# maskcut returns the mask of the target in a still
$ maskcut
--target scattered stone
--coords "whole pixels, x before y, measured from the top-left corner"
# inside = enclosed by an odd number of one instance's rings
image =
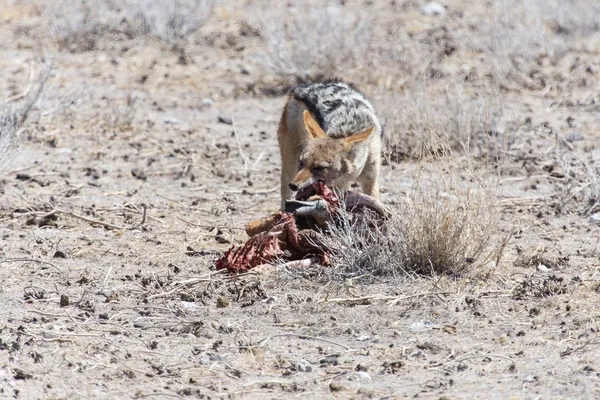
[[[441,4],[437,2],[430,2],[426,4],[421,8],[421,12],[425,15],[432,16],[441,16],[445,14],[446,12],[446,8]]]
[[[61,295],[60,298],[60,303],[59,303],[61,308],[69,306],[70,303],[69,298],[67,295]]]
[[[63,259],[67,258],[66,253],[62,251],[56,251],[53,256],[53,258],[63,258]]]
[[[312,372],[312,365],[307,361],[303,359],[299,359],[301,360],[297,360],[294,364],[294,369],[299,372]]]
[[[322,367],[325,366],[332,365],[336,366],[339,364],[338,357],[340,356],[336,355],[330,355],[319,361]]]
[[[15,367],[13,378],[16,380],[25,380],[33,378],[33,375],[23,370],[16,368]]]
[[[224,308],[229,306],[230,304],[229,300],[225,297],[223,296],[219,296],[217,299],[217,307],[220,308]]]
[[[16,175],[16,179],[19,180],[23,181],[27,181],[31,179],[31,176],[25,173],[19,173],[17,174]]]
[[[370,339],[371,337],[367,335],[362,335],[357,338],[358,341],[365,341]]]
[[[567,135],[567,141],[572,142],[584,140],[585,137],[584,137],[583,133],[579,131],[573,130]]]
[[[228,239],[228,238],[221,234],[217,234],[215,237],[216,242],[222,244],[228,244],[232,242]]]
[[[596,224],[600,224],[600,213],[593,213],[595,214],[591,214],[589,218],[589,223]]]
[[[199,308],[198,304],[194,302],[185,301],[181,301],[180,304],[183,309],[188,310],[198,310]]]
[[[218,117],[218,122],[221,123],[228,125],[233,125],[233,121],[231,117],[221,115],[219,116]]]
[[[138,168],[135,168],[131,170],[131,172],[132,176],[140,180],[146,180],[147,178],[147,177],[146,173],[142,170]]]
[[[165,124],[169,124],[173,125],[180,124],[181,122],[181,121],[175,118],[171,117],[165,117],[163,120],[163,121]]]
[[[214,101],[212,99],[208,98],[203,98],[201,101],[201,105],[204,106],[209,107],[213,105],[214,103]]]

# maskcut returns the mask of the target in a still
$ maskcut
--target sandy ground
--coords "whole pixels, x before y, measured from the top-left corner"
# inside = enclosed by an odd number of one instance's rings
[[[252,56],[263,45],[259,36],[244,34],[243,9],[228,13],[222,7],[188,45],[186,65],[164,46],[150,40],[110,41],[89,52],[60,51],[49,35],[39,2],[11,1],[0,9],[0,44],[1,96],[18,94],[26,86],[30,63],[45,47],[55,54],[56,67],[42,98],[22,131],[22,146],[13,164],[0,180],[0,397],[30,399],[125,398],[424,398],[447,399],[486,398],[600,398],[599,317],[600,227],[588,222],[584,201],[560,174],[550,175],[554,151],[564,143],[598,157],[600,38],[596,33],[571,45],[558,62],[538,65],[547,90],[505,88],[500,94],[508,110],[506,128],[520,143],[505,160],[497,191],[501,219],[497,240],[513,232],[500,263],[489,276],[392,278],[373,282],[321,280],[303,271],[233,277],[214,272],[214,260],[233,243],[245,241],[244,223],[275,211],[279,203],[279,159],[275,131],[285,98],[247,90],[265,77]],[[454,1],[451,15],[437,18],[423,16],[413,2],[377,2],[369,11],[389,22],[393,10],[422,25],[466,29],[469,6]],[[430,161],[408,160],[385,164],[381,181],[383,202],[396,205],[412,188],[414,171]],[[594,74],[568,68],[574,62],[595,67]],[[381,92],[355,83],[382,103]],[[563,140],[576,131],[582,136],[575,141]],[[219,117],[231,117],[233,125],[219,122]]]

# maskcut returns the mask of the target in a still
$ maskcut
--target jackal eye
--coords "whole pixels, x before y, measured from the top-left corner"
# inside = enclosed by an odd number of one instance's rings
[[[324,166],[315,166],[313,169],[316,171],[321,172],[325,170],[327,168]]]
[[[304,168],[304,163],[303,161],[299,161],[298,164],[298,168],[299,170]]]

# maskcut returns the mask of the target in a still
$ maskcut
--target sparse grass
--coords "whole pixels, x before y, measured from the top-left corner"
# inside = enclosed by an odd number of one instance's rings
[[[258,56],[258,62],[273,76],[288,84],[295,84],[305,82],[316,82],[341,76],[346,80],[372,84],[387,88],[401,86],[403,82],[423,73],[428,67],[431,50],[427,45],[414,40],[410,40],[404,30],[382,31],[365,13],[359,14],[337,6],[327,7],[299,7],[289,8],[285,11],[269,12],[266,17],[261,17],[262,35],[266,42],[266,50]]]
[[[597,159],[594,158],[593,153],[587,155],[576,151],[563,153],[558,160],[564,172],[567,183],[566,188],[563,184],[557,188],[563,192],[561,203],[562,206],[570,201],[575,200],[584,204],[583,212],[588,215],[600,211],[600,166]]]
[[[463,33],[461,41],[485,54],[485,63],[496,82],[506,86],[514,82],[532,89],[541,89],[545,84],[533,80],[529,71],[534,61],[538,61],[545,57],[553,58],[562,55],[569,45],[569,37],[584,36],[592,31],[600,29],[600,5],[592,0],[554,0],[550,1],[538,0],[499,0],[491,3],[489,19],[482,20],[477,30],[470,30]]]
[[[117,13],[111,9],[109,1],[105,0],[52,0],[45,10],[45,13],[49,21],[52,33],[58,42],[60,48],[67,49],[72,52],[80,52],[94,50],[97,46],[98,40],[108,31],[115,30],[119,22]]]
[[[145,0],[127,0],[125,4],[125,13],[130,25],[132,36],[149,35],[171,46],[175,50],[182,51],[186,40],[201,27],[211,14],[215,0],[173,0],[167,1]]]
[[[170,46],[175,50],[182,51],[185,44],[190,35],[197,31],[211,14],[215,0],[173,0],[167,1],[145,0],[126,0],[119,2],[112,0],[53,0],[46,9],[46,14],[49,21],[52,33],[58,42],[60,47],[75,52],[91,51],[97,48],[100,41],[112,34],[113,41],[117,34],[131,38],[146,36],[155,38]]]
[[[0,106],[0,173],[3,173],[8,168],[14,157],[19,146],[19,130],[27,118],[32,108],[39,98],[41,94],[53,68],[53,62],[49,62],[36,77],[32,66],[29,84],[23,92],[10,98],[5,100]]]
[[[497,158],[509,139],[498,128],[503,109],[499,95],[481,90],[477,91],[462,84],[444,86],[440,91],[420,85],[414,90],[408,90],[401,94],[388,94],[381,100],[379,109],[385,123],[388,156],[394,161],[409,158],[419,158],[425,156],[444,156],[455,152],[480,157]]]
[[[417,183],[408,198],[404,199],[388,221],[382,226],[378,226],[375,219],[367,217],[368,224],[357,225],[345,224],[331,228],[331,232],[323,237],[323,241],[331,250],[335,273],[354,276],[363,275],[405,276],[414,274],[425,275],[435,275],[442,274],[456,276],[494,261],[499,257],[500,253],[490,250],[491,239],[496,235],[497,214],[487,193],[483,188],[475,187],[464,190],[446,190],[439,187],[428,188]]]

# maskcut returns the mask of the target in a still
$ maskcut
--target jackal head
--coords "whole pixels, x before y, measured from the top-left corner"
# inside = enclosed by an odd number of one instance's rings
[[[345,138],[329,138],[309,112],[305,110],[303,116],[305,128],[308,136],[308,144],[299,157],[298,172],[289,186],[294,191],[299,191],[306,188],[316,181],[321,181],[330,186],[335,184],[340,178],[344,178],[353,173],[356,168],[354,164],[353,146],[364,141],[371,135],[375,128],[373,127],[363,132],[357,133]]]

